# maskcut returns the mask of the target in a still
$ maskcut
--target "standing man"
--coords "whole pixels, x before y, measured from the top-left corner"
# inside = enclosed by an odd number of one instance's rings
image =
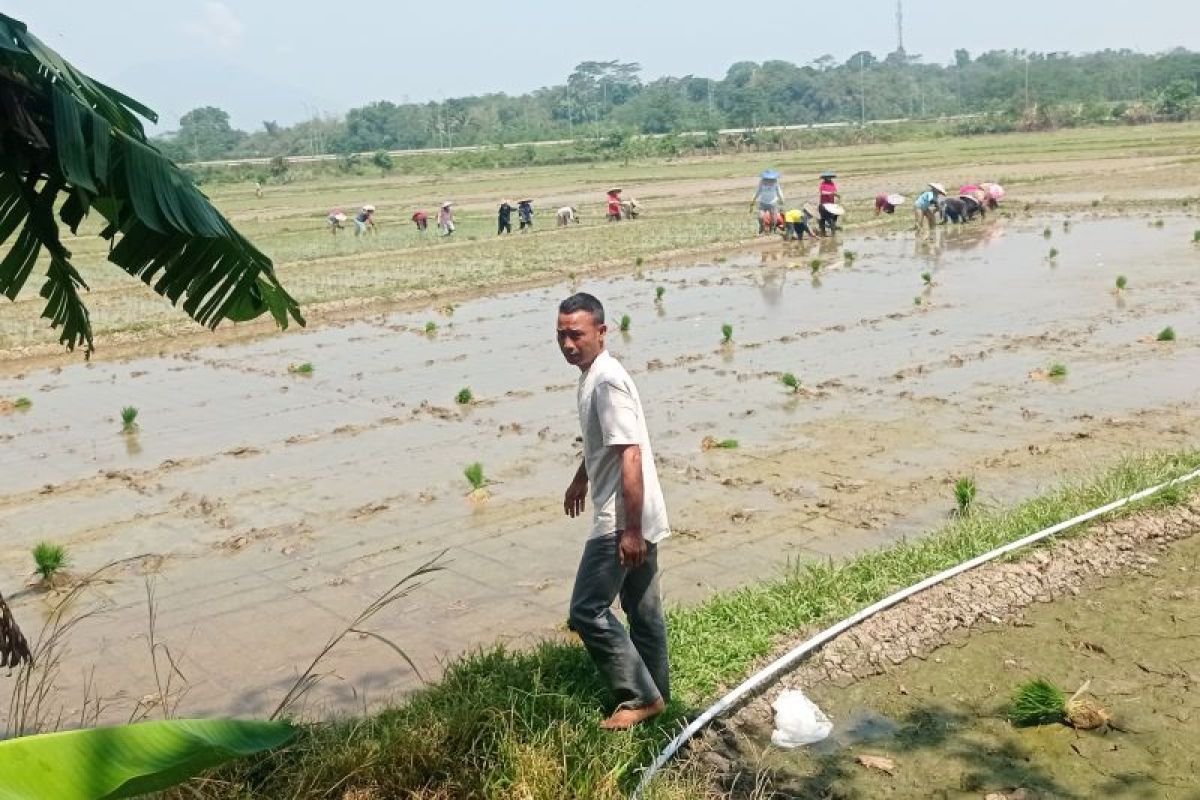
[[[531,199],[523,199],[518,202],[519,231],[525,232],[527,228],[532,230],[533,224],[533,208]]]
[[[511,214],[514,209],[509,200],[504,199],[498,209],[498,231],[497,235],[511,233]]]
[[[593,512],[592,530],[583,551],[572,594],[569,619],[617,701],[616,709],[601,725],[608,730],[624,730],[662,713],[670,696],[666,628],[659,590],[657,544],[670,534],[666,510],[654,462],[641,402],[635,385],[622,365],[605,350],[606,325],[603,306],[595,296],[581,292],[563,300],[558,309],[557,342],[566,360],[581,370],[576,397],[583,436],[583,460],[565,493],[564,510],[572,518],[583,513],[590,483]],[[610,608],[618,597],[629,623],[628,632]]]

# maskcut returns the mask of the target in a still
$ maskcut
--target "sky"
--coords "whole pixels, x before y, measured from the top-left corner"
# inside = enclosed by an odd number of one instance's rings
[[[881,56],[896,48],[896,0],[756,5],[725,0],[499,2],[476,0],[363,3],[296,0],[6,0],[0,12],[26,22],[33,33],[87,73],[148,104],[160,113],[159,132],[175,128],[180,116],[195,106],[215,105],[229,111],[235,126],[250,131],[268,119],[285,125],[317,115],[336,115],[371,101],[416,102],[492,92],[516,94],[564,81],[575,65],[588,59],[640,62],[644,81],[663,75],[721,77],[732,62],[780,59],[802,64],[829,53],[840,61],[865,48]],[[937,64],[950,62],[957,47],[975,54],[991,49],[1083,52],[1108,48],[1160,52],[1179,46],[1200,50],[1200,3],[1186,0],[1142,0],[1132,7],[1104,9],[1094,0],[904,0],[905,50]]]

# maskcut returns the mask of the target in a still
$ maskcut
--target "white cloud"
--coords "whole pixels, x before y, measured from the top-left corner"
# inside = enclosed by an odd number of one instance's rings
[[[213,47],[224,50],[231,50],[240,44],[244,33],[244,25],[231,8],[224,3],[217,0],[212,0],[204,3],[200,17],[185,23],[185,29],[188,34]]]

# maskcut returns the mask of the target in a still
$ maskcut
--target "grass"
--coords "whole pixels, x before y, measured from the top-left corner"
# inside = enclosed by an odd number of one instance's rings
[[[655,291],[655,303],[661,303],[664,297],[666,289],[662,286],[656,286]]]
[[[460,405],[468,405],[472,403],[474,399],[473,393],[469,387],[464,387],[457,392],[455,396],[455,402]]]
[[[585,652],[577,643],[554,639],[520,651],[499,644],[448,663],[443,678],[414,693],[402,704],[370,716],[307,726],[297,742],[279,751],[236,762],[166,795],[172,800],[264,800],[291,797],[407,797],[438,800],[460,797],[518,798],[563,797],[615,800],[626,797],[642,768],[683,723],[782,644],[780,639],[835,622],[894,591],[974,556],[1131,493],[1200,467],[1200,450],[1130,458],[1083,481],[1068,484],[1012,507],[960,516],[928,535],[842,560],[795,563],[771,579],[717,595],[696,606],[673,609],[667,613],[675,696],[666,714],[654,723],[618,737],[601,733],[597,725],[606,695]],[[700,779],[673,768],[654,786],[653,800],[680,800],[713,796]],[[1177,487],[1113,512],[1111,517],[1185,502],[1195,487]]]
[[[726,323],[721,326],[722,338],[722,344],[730,344],[733,340],[733,325]]]
[[[809,265],[810,271],[813,276],[817,275],[821,270],[823,266],[823,262],[819,258],[815,258],[810,260]]]
[[[932,286],[932,272],[926,271],[921,273],[921,278],[924,285],[928,286]]]
[[[629,332],[631,325],[631,319],[629,315],[625,314],[620,318],[619,328],[621,332],[625,333]]]
[[[139,413],[137,408],[132,406],[126,406],[121,409],[120,413],[122,424],[122,432],[128,434],[136,432],[139,427],[136,421]]]
[[[973,477],[961,477],[955,482],[954,489],[954,494],[956,502],[956,508],[959,515],[965,515],[970,513],[974,510],[977,492],[977,484]]]
[[[853,265],[857,258],[857,252],[845,248],[843,251],[843,261],[847,267],[853,266]]]
[[[1124,291],[1128,284],[1127,277],[1123,275],[1118,275],[1115,282],[1116,288],[1119,291]]]
[[[801,384],[800,380],[791,372],[785,372],[780,377],[781,383],[793,392],[797,392],[800,390]]]
[[[1167,326],[1158,333],[1155,339],[1160,342],[1174,342],[1176,339],[1176,333],[1172,326]]]
[[[1047,375],[1052,378],[1065,378],[1068,372],[1066,365],[1056,361],[1055,363],[1051,364],[1047,371]]]
[[[426,322],[425,326],[424,331],[427,336],[431,336],[437,333],[439,327],[437,323],[431,320]]]
[[[1065,714],[1066,695],[1047,680],[1039,678],[1025,683],[1018,687],[1009,703],[1007,715],[1010,722],[1019,727],[1023,727],[1062,722]]]
[[[13,403],[13,407],[18,410],[26,410],[32,407],[32,402],[30,398],[23,396],[16,399]]]
[[[290,365],[288,368],[289,373],[303,375],[312,375],[314,371],[313,363],[307,362]]]
[[[69,565],[69,558],[65,547],[61,545],[43,541],[33,547],[32,554],[35,564],[35,569],[43,584],[50,586],[57,575]]]
[[[480,490],[484,488],[488,482],[484,474],[483,465],[479,462],[475,462],[464,468],[464,475],[470,484],[473,490]]]

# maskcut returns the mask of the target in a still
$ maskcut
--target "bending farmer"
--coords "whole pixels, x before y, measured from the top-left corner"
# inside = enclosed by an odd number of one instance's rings
[[[638,391],[623,366],[605,350],[605,316],[600,300],[581,292],[564,300],[557,311],[557,342],[566,360],[581,370],[577,392],[578,412],[583,435],[583,459],[564,496],[564,511],[572,518],[583,513],[590,483],[593,512],[592,528],[579,565],[570,605],[570,626],[577,632],[616,700],[616,710],[601,724],[606,730],[624,730],[662,712],[670,695],[666,627],[660,598],[657,544],[671,533]],[[628,632],[610,608],[618,596],[629,623]]]

